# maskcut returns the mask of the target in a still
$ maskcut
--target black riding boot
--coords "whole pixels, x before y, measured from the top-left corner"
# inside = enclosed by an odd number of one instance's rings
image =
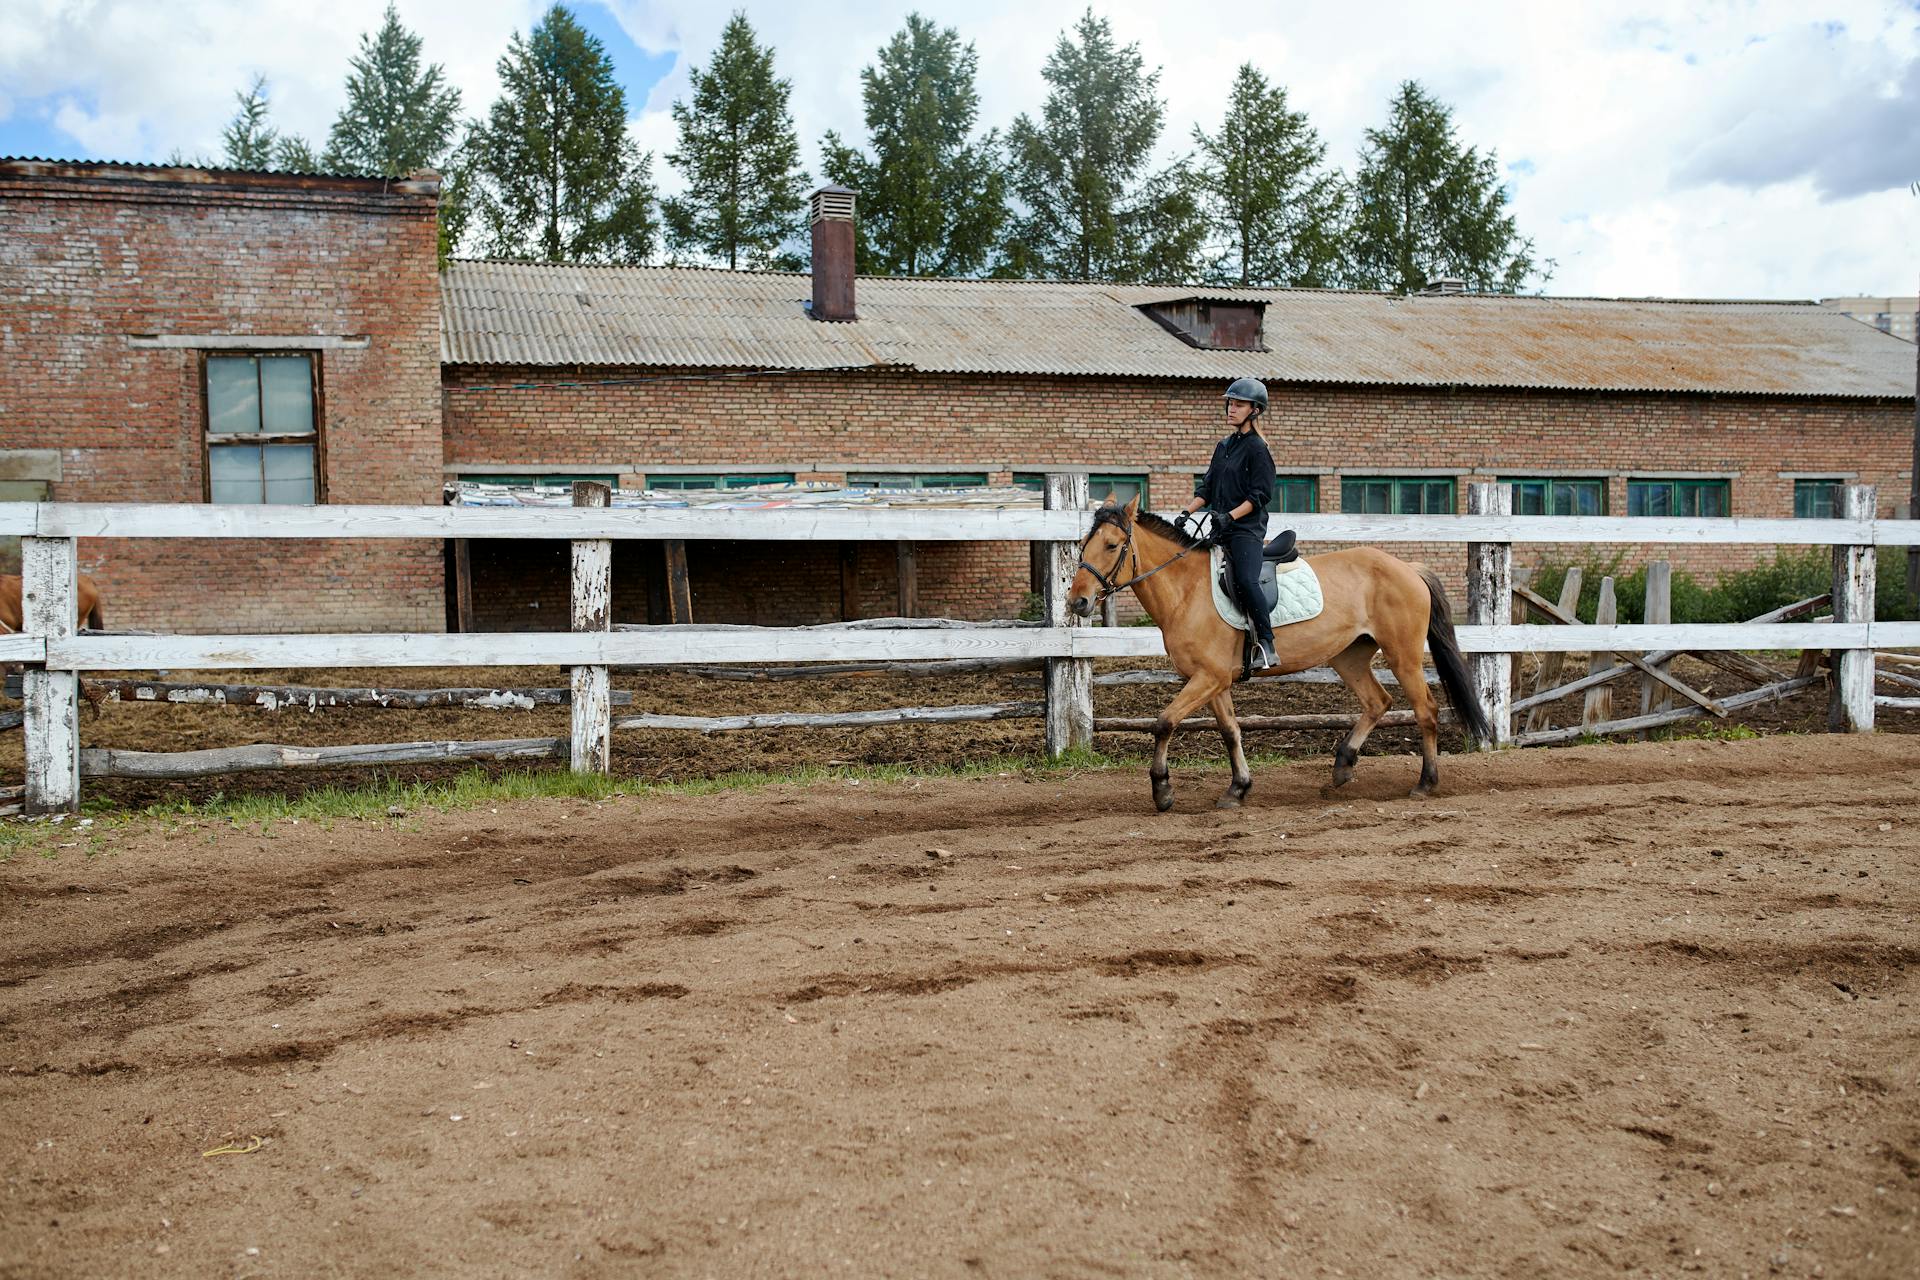
[[[1249,529],[1235,529],[1225,547],[1239,604],[1248,619],[1252,633],[1270,661],[1274,653],[1274,643],[1271,620],[1265,608],[1260,585],[1263,547],[1259,533]],[[1268,665],[1255,658],[1255,668]]]

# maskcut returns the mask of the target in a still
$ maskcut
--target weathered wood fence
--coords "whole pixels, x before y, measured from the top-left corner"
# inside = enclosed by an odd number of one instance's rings
[[[28,813],[76,808],[82,775],[159,777],[288,765],[567,755],[575,769],[605,770],[614,729],[712,726],[647,714],[614,719],[608,668],[643,666],[715,671],[749,663],[1040,669],[1041,699],[993,706],[838,713],[848,724],[1042,715],[1050,755],[1088,742],[1096,729],[1139,729],[1140,724],[1093,718],[1093,660],[1165,654],[1155,628],[1089,628],[1068,613],[1067,592],[1088,518],[1085,476],[1049,475],[1044,509],[617,510],[584,485],[572,509],[72,504],[0,504],[0,533],[21,536],[25,618],[21,633],[0,635],[0,663],[22,663]],[[1876,706],[1920,709],[1920,697],[1875,696],[1874,649],[1920,646],[1920,624],[1873,622],[1875,546],[1920,544],[1920,522],[1875,520],[1872,487],[1849,487],[1844,518],[1818,520],[1512,517],[1507,486],[1471,485],[1467,516],[1291,516],[1304,541],[1320,543],[1466,543],[1469,563],[1468,604],[1459,642],[1474,659],[1486,712],[1501,743],[1552,740],[1567,729],[1514,733],[1513,712],[1538,706],[1545,689],[1515,705],[1513,654],[1593,653],[1595,685],[1631,670],[1691,703],[1600,726],[1637,729],[1698,713],[1699,696],[1664,673],[1674,654],[1796,650],[1832,652],[1835,728],[1870,730]],[[87,538],[280,538],[563,539],[572,543],[572,631],[551,633],[207,635],[77,634],[75,623],[77,541]],[[1022,541],[1045,544],[1048,569],[1041,626],[937,626],[914,620],[792,628],[611,626],[611,543],[616,539],[778,541]],[[355,691],[198,685],[177,699],[156,682],[118,682],[117,696],[139,700],[229,700],[220,688],[309,705],[453,705],[469,698],[565,702],[571,707],[571,737],[309,748],[266,744],[217,752],[146,753],[81,750],[78,713],[83,681],[91,671],[458,666],[570,666],[568,690]],[[1549,623],[1512,622],[1512,548],[1514,543],[1827,545],[1835,549],[1831,620],[1814,624],[1770,617],[1743,624],[1581,625],[1556,604],[1528,601]],[[1249,727],[1312,727],[1345,723],[1340,716],[1250,718]],[[725,728],[825,722],[836,717],[733,717]],[[1795,689],[1822,678],[1806,670],[1790,679]],[[1158,679],[1151,673],[1127,673],[1102,680]],[[1789,691],[1767,686],[1746,699]]]

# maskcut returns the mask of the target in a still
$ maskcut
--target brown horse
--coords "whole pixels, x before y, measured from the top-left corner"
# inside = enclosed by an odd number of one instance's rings
[[[1328,663],[1362,702],[1362,714],[1335,754],[1333,786],[1349,782],[1361,747],[1392,700],[1370,670],[1375,652],[1383,652],[1422,729],[1423,764],[1413,796],[1426,796],[1437,783],[1437,706],[1424,676],[1423,647],[1428,647],[1455,713],[1481,742],[1493,739],[1470,672],[1456,641],[1444,589],[1432,573],[1373,548],[1356,548],[1307,558],[1320,580],[1325,605],[1318,617],[1276,628],[1276,672],[1296,672]],[[1231,759],[1232,781],[1216,807],[1239,807],[1252,785],[1230,689],[1241,672],[1243,633],[1222,620],[1212,598],[1210,559],[1205,544],[1133,502],[1119,508],[1110,501],[1097,511],[1070,589],[1070,605],[1079,616],[1091,616],[1099,600],[1129,586],[1161,630],[1173,667],[1187,681],[1157,719],[1151,778],[1155,807],[1163,813],[1173,805],[1167,753],[1176,726],[1203,705],[1210,705]]]
[[[23,628],[22,579],[19,575],[0,575],[0,630],[17,632]],[[102,610],[103,596],[96,582],[88,574],[80,573],[77,577],[77,626],[104,629]]]

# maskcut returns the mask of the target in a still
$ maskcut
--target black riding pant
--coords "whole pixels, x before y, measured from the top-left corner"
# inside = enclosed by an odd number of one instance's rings
[[[1263,542],[1260,532],[1250,528],[1234,527],[1224,548],[1239,604],[1250,620],[1254,636],[1272,652],[1273,638],[1272,626],[1259,585],[1263,562]]]

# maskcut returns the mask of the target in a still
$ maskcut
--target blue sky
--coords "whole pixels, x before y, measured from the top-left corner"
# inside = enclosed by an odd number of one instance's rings
[[[1920,264],[1920,202],[1907,187],[1920,173],[1920,4],[1911,0],[1586,0],[1578,5],[1541,5],[1535,0],[1477,0],[1471,7],[1388,0],[1361,6],[1274,0],[1211,22],[1161,0],[1112,0],[1094,5],[1159,73],[1166,114],[1160,160],[1190,150],[1192,128],[1216,123],[1235,66],[1250,58],[1306,112],[1327,142],[1329,163],[1349,170],[1398,81],[1415,77],[1453,105],[1462,139],[1498,153],[1520,227],[1556,265],[1547,292],[1617,296],[1795,297],[1914,292]],[[216,154],[236,89],[265,74],[276,125],[320,143],[339,105],[342,78],[361,33],[377,27],[385,0],[164,0],[5,0],[0,5],[0,153],[148,161]],[[863,137],[858,72],[913,7],[972,41],[980,54],[981,125],[1002,127],[1043,100],[1042,65],[1058,34],[1080,16],[1086,0],[792,0],[744,7],[793,87],[792,108],[806,163],[817,168],[823,132]],[[630,99],[630,131],[668,194],[681,182],[665,158],[676,138],[668,107],[687,90],[686,67],[706,62],[734,5],[701,0],[596,0],[576,6],[577,17],[604,42]],[[526,32],[546,7],[537,0],[397,0],[399,11],[478,116],[498,91],[494,68],[513,30]]]

